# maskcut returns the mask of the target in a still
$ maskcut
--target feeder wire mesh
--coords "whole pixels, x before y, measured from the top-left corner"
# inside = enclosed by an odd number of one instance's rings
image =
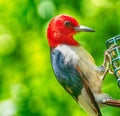
[[[112,48],[111,50],[110,48],[110,53],[109,51],[111,58],[111,62],[114,73],[114,74],[116,77],[119,88],[120,88],[120,35],[118,35],[116,36],[111,38],[106,41],[106,46],[108,50],[111,46],[115,46],[113,47]]]

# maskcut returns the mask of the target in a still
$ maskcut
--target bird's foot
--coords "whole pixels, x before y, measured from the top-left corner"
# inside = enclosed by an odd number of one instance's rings
[[[107,49],[104,53],[104,61],[102,67],[105,69],[104,74],[102,77],[102,79],[103,81],[105,77],[107,73],[108,71],[109,73],[110,74],[114,74],[114,72],[112,68],[111,66],[110,68],[110,65],[112,61],[112,59],[110,53],[113,49],[113,48],[117,46],[118,45],[115,44],[111,45],[109,49]]]
[[[111,54],[110,54],[113,49],[114,48],[118,46],[116,44],[112,44],[109,49],[106,50],[104,54],[104,61],[103,66],[109,65],[108,66],[110,65],[112,60],[111,55]],[[115,51],[113,51],[112,54],[114,54],[113,52]]]

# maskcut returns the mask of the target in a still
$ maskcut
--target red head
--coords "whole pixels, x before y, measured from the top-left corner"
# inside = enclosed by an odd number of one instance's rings
[[[80,26],[78,22],[76,21],[77,20],[69,16],[65,15],[59,15],[55,17],[51,20],[51,21],[48,27],[47,34],[48,39],[50,47],[53,48],[59,45],[60,44],[65,44],[73,46],[79,46],[79,43],[73,39],[73,35],[77,33],[77,32],[84,31],[88,32],[88,31],[92,32],[95,31],[89,28],[84,26]]]

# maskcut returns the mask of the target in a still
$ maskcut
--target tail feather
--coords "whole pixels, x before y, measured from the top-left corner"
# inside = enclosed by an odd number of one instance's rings
[[[101,112],[100,111],[98,107],[97,109],[98,105],[97,107],[94,106],[95,104],[91,102],[89,97],[86,92],[85,88],[83,88],[80,95],[78,97],[78,104],[91,116],[102,116]]]
[[[92,104],[90,104],[85,100],[84,96],[80,95],[79,94],[78,100],[78,104],[91,116],[102,116],[100,112],[96,112],[96,111],[92,109],[94,108],[90,105]]]

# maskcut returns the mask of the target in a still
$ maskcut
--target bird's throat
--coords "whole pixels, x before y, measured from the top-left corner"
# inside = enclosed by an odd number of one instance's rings
[[[51,39],[50,38],[49,43],[52,49],[53,48],[54,48],[61,44],[63,44],[73,46],[79,46],[80,45],[76,40],[75,41],[73,37],[60,37],[62,38]]]
[[[75,41],[73,37],[70,37],[65,39],[65,44],[72,46],[79,46],[79,44],[76,40]]]

